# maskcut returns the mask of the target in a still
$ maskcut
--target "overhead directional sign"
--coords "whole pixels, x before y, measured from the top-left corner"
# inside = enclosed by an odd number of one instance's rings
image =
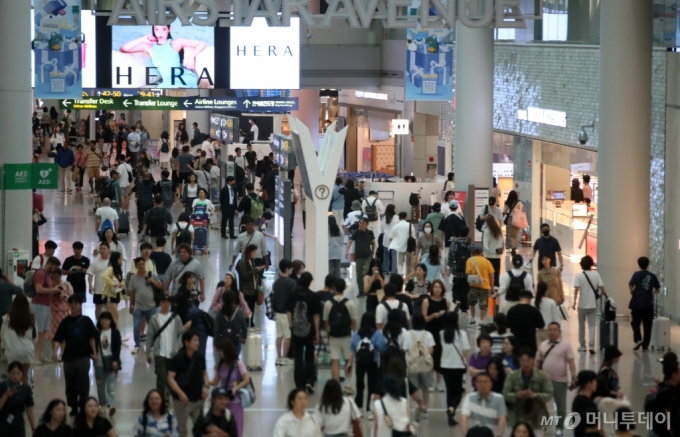
[[[65,109],[96,110],[217,110],[248,112],[259,112],[263,111],[270,112],[284,112],[298,110],[298,97],[275,97],[271,98],[261,97],[136,97],[87,97],[82,99],[68,99],[60,101],[60,108]]]

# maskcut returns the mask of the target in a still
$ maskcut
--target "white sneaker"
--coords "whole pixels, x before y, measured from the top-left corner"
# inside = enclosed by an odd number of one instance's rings
[[[587,348],[585,347],[579,347],[578,350],[580,352],[586,352],[587,350]]]
[[[134,347],[131,352],[132,355],[135,355],[139,353],[140,349],[139,347]]]
[[[122,340],[123,344],[124,343],[129,341],[129,338],[123,337]]]
[[[370,421],[374,420],[374,416],[372,412],[371,411],[367,411],[369,412],[366,412],[366,419]]]
[[[436,387],[437,391],[442,392],[446,391],[445,390],[445,384],[442,382],[436,385]]]
[[[282,366],[290,366],[294,365],[294,360],[289,358],[282,358],[280,364]]]

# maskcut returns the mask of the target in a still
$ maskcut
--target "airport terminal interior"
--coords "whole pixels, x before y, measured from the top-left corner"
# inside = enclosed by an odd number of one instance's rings
[[[182,437],[409,437],[677,436],[680,432],[680,297],[680,173],[672,170],[680,165],[680,0],[383,0],[379,1],[103,0],[5,0],[0,18],[0,39],[25,43],[0,45],[3,70],[0,79],[0,269],[0,436]]]

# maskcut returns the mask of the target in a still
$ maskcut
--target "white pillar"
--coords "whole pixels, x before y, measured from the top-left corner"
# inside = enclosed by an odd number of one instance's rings
[[[0,58],[12,61],[3,63],[3,71],[0,75],[0,107],[6,108],[0,120],[0,130],[5,136],[0,147],[0,165],[22,163],[32,162],[31,141],[31,119],[26,115],[32,112],[32,100],[31,75],[26,73],[31,71],[31,58],[34,52],[26,46],[19,47],[11,44],[5,44],[0,47]],[[18,191],[6,191],[4,215],[6,222],[3,234],[5,249],[19,248],[31,251],[32,243],[32,195],[30,190],[20,190]],[[4,18],[0,27],[0,38],[4,41],[29,41],[33,39],[30,23],[31,1],[0,0]],[[1,257],[5,257],[4,250]]]
[[[319,112],[320,108],[319,91],[315,89],[306,89],[302,90],[296,90],[292,91],[292,96],[298,98],[298,111],[291,111],[291,115],[295,117],[305,124],[309,129],[313,144],[316,151],[318,152],[320,148],[319,143]]]
[[[458,22],[456,29],[456,118],[454,148],[454,168],[456,190],[467,191],[467,187],[472,184],[481,187],[492,187],[493,147],[493,102],[494,80],[494,46],[493,29],[475,29],[467,27]]]
[[[628,282],[630,275],[637,269],[636,258],[649,255],[650,207],[651,90],[652,58],[652,0],[601,0],[600,47],[601,66],[600,73],[600,102],[598,175],[599,179],[598,214],[598,268],[608,293],[617,301],[619,312],[626,312],[626,303],[629,299]]]
[[[210,128],[210,119],[208,110],[186,110],[186,130],[190,141],[192,140],[194,131],[193,127],[193,123],[196,122],[201,133],[205,134],[209,134]],[[198,90],[191,90],[187,91],[187,96],[199,96],[206,97],[210,96],[210,90],[206,89],[200,89]]]

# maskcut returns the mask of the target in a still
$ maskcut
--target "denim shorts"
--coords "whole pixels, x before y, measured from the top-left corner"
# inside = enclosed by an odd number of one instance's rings
[[[38,333],[48,332],[50,328],[51,318],[51,310],[50,306],[35,304],[31,304],[31,311],[33,314],[36,322],[37,328]]]

